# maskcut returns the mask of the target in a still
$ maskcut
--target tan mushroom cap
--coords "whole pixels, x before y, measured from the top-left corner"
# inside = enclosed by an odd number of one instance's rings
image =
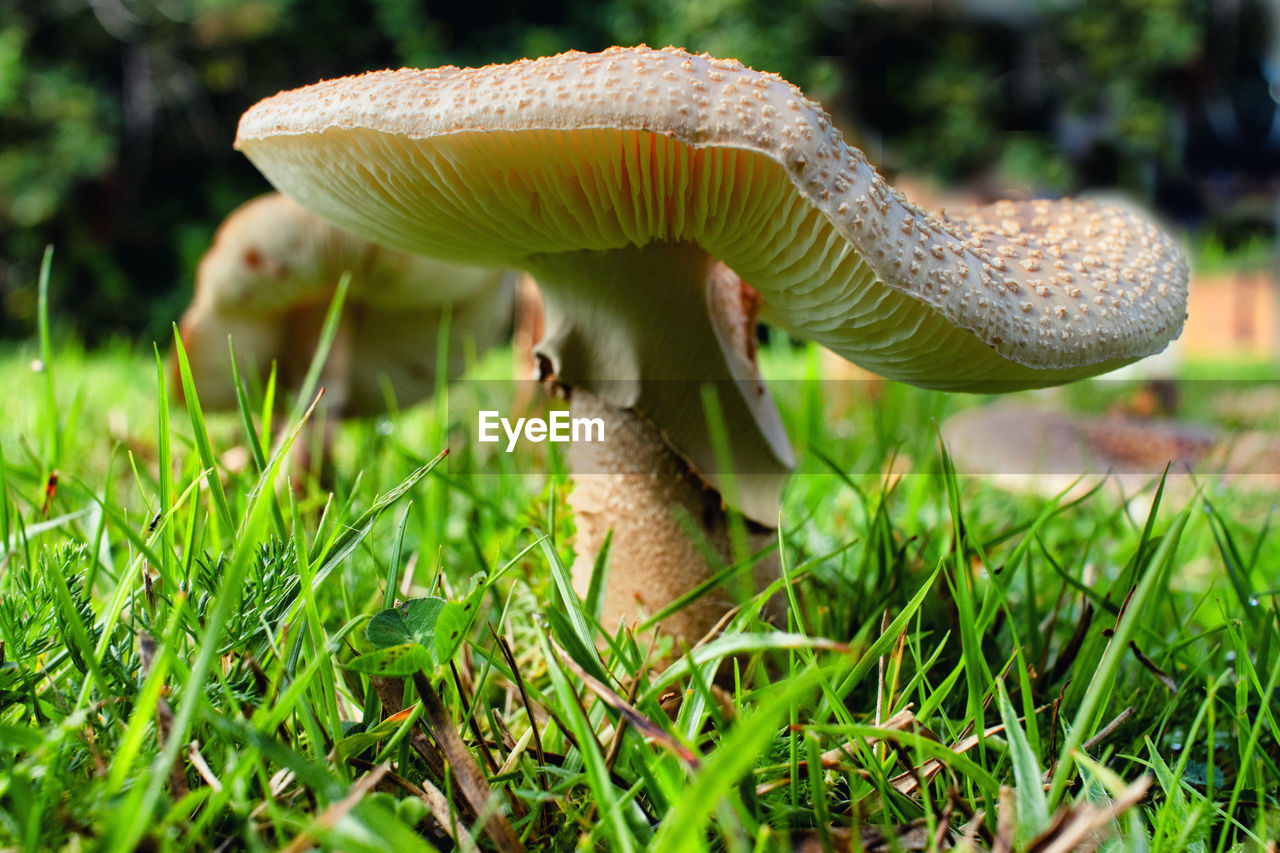
[[[497,269],[459,265],[389,249],[351,235],[318,218],[281,193],[271,193],[244,203],[226,218],[198,267],[195,297],[180,321],[180,331],[203,407],[222,410],[236,405],[227,341],[231,336],[241,373],[264,372],[276,361],[282,384],[299,385],[313,357],[327,309],[344,272],[352,275],[344,314],[322,378],[327,403],[348,416],[386,412],[388,389],[401,406],[415,402],[434,392],[437,372],[435,339],[449,311],[451,376],[463,368],[465,343],[471,337],[480,348],[494,344],[505,334],[511,322],[514,278]]]
[[[1127,496],[1156,486],[1168,464],[1168,488],[1179,500],[1191,497],[1198,482],[1188,474],[1227,485],[1237,491],[1274,491],[1280,481],[1280,434],[1258,430],[1238,431],[1171,419],[1154,419],[1112,414],[1100,415],[1075,414],[1011,401],[965,410],[947,419],[939,429],[959,473],[984,477],[1005,490],[1050,497],[1070,488],[1066,498],[1079,497],[1108,476]]]
[[[644,246],[657,241],[697,243],[760,291],[769,317],[876,373],[926,386],[975,390],[1047,385],[1095,374],[1156,352],[1179,333],[1185,313],[1186,261],[1176,244],[1151,222],[1125,207],[1088,201],[1005,202],[936,216],[911,204],[883,181],[859,150],[846,145],[821,108],[779,77],[706,56],[640,47],[561,55],[503,66],[387,71],[324,82],[264,99],[242,117],[236,144],[278,187],[345,228],[392,246],[462,261],[522,266],[533,256],[564,251]]]

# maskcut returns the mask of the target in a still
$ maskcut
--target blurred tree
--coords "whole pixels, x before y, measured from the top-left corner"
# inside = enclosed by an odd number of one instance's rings
[[[1059,50],[1059,97],[1062,107],[1058,117],[1057,138],[1066,155],[1076,160],[1081,183],[1125,186],[1149,196],[1154,192],[1157,169],[1175,169],[1182,142],[1180,106],[1176,93],[1178,71],[1199,57],[1208,5],[1200,0],[1114,0],[1106,5],[1085,3],[1068,14],[1060,13],[1053,28],[1062,35]]]
[[[1182,106],[1181,71],[1200,58],[1207,22],[1207,0],[1112,0],[1102,3],[1073,0],[1028,0],[1022,4],[987,0],[956,0],[928,8],[908,2],[852,6],[847,20],[844,75],[851,80],[853,114],[882,134],[892,160],[899,167],[931,173],[952,181],[977,177],[1021,184],[1030,192],[1072,192],[1092,186],[1120,187],[1140,197],[1151,197],[1159,168],[1176,171],[1181,148]],[[885,5],[894,6],[897,14],[885,14]]]
[[[3,118],[3,145],[0,149],[0,221],[4,227],[4,251],[0,261],[0,333],[10,330],[10,317],[29,317],[34,310],[33,263],[41,257],[40,229],[68,204],[74,190],[113,168],[118,153],[115,140],[121,112],[94,85],[93,80],[73,65],[42,62],[29,44],[32,34],[10,10],[0,14],[0,114]]]
[[[264,188],[261,181],[230,148],[237,116],[257,96],[308,78],[348,72],[348,54],[389,57],[381,39],[360,24],[360,10],[339,2],[309,4],[305,16],[293,12],[293,0],[7,0],[0,8],[0,117],[4,141],[0,167],[0,336],[28,332],[34,307],[34,273],[44,244],[55,244],[55,307],[91,338],[108,331],[140,331],[162,340],[183,305],[189,273],[218,221],[235,205]]]
[[[90,336],[120,331],[163,340],[186,299],[191,274],[217,223],[235,206],[268,187],[254,169],[230,147],[238,117],[253,102],[280,89],[373,68],[502,62],[569,49],[598,50],[614,43],[674,44],[777,72],[823,101],[885,167],[992,185],[1020,183],[1033,193],[1116,185],[1142,197],[1178,185],[1192,198],[1196,192],[1183,158],[1185,130],[1205,67],[1215,4],[1207,0],[793,0],[785,5],[726,0],[497,0],[485,4],[382,0],[2,0],[0,21],[0,337],[28,334],[33,313],[35,269],[45,243],[56,244],[55,307]],[[1260,78],[1260,66],[1245,63],[1242,74]],[[1249,7],[1263,0],[1231,0]]]

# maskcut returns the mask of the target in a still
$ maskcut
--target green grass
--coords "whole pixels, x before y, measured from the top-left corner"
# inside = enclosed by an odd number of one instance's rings
[[[814,355],[775,343],[766,351],[782,407],[802,463],[785,496],[780,544],[787,572],[785,624],[768,625],[747,605],[724,637],[690,651],[664,670],[649,665],[659,654],[630,636],[605,637],[568,585],[573,520],[563,500],[571,487],[558,460],[487,455],[465,439],[464,405],[425,405],[392,418],[340,427],[333,495],[281,479],[292,420],[263,435],[257,400],[238,413],[211,415],[166,401],[154,354],[119,345],[92,354],[43,340],[0,352],[0,818],[0,848],[435,849],[786,850],[802,842],[829,849],[1015,844],[1016,850],[1099,831],[1113,850],[1257,850],[1280,832],[1280,647],[1275,497],[1246,499],[1216,490],[1183,506],[1153,496],[1119,505],[1103,490],[1069,506],[1007,495],[950,468],[931,421],[974,402],[887,384],[879,397],[844,400],[814,382]],[[473,376],[504,373],[509,353],[476,364]],[[382,612],[405,598],[439,602]],[[492,394],[502,386],[484,383],[457,393]]]

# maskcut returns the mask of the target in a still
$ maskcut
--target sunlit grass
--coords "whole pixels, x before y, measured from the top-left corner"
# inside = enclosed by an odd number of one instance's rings
[[[1278,571],[1280,549],[1267,502],[1215,490],[1179,506],[1152,493],[1121,503],[1104,490],[1063,505],[1005,494],[952,469],[938,443],[933,421],[976,402],[893,385],[823,383],[816,355],[774,340],[764,357],[801,463],[785,494],[780,539],[788,582],[770,591],[787,599],[785,623],[765,624],[749,601],[725,635],[657,668],[648,637],[606,636],[568,586],[573,524],[564,500],[571,486],[554,454],[505,455],[466,443],[471,397],[507,403],[509,354],[490,355],[447,401],[339,429],[332,494],[292,471],[282,442],[299,424],[277,415],[265,437],[259,401],[218,416],[164,400],[155,354],[121,345],[88,355],[70,341],[8,348],[0,364],[0,847],[340,849],[789,849],[794,845],[990,849],[1009,839],[1020,849],[1100,833],[1120,850],[1253,850],[1280,832]],[[435,643],[439,622],[422,622],[430,652],[378,652],[397,635],[365,634],[370,618],[400,600],[433,598],[452,603],[448,624],[467,626],[462,646]],[[1099,408],[1124,388],[1093,389]]]

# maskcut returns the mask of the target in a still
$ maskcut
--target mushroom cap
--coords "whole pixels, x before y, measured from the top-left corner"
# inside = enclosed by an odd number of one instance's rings
[[[557,56],[482,68],[384,71],[328,81],[266,98],[242,116],[236,144],[277,187],[343,227],[387,245],[460,261],[522,266],[539,254],[680,241],[697,243],[760,291],[768,317],[879,374],[930,387],[983,391],[1047,385],[1092,375],[1159,351],[1179,333],[1185,314],[1186,260],[1173,240],[1127,205],[1076,200],[1004,202],[934,215],[915,206],[886,184],[860,151],[847,145],[821,108],[777,76],[680,50],[637,47]]]
[[[1005,402],[966,410],[949,418],[940,429],[956,461],[958,470],[975,474],[1065,475],[1069,481],[1082,474],[1114,472],[1158,477],[1166,464],[1172,462],[1175,473],[1186,471],[1205,459],[1221,436],[1216,430],[1202,425],[1113,414],[1094,416],[1073,414],[1016,402]]]
[[[388,385],[399,404],[406,405],[428,396],[435,388],[436,337],[447,309],[450,313],[451,345],[450,374],[463,368],[463,339],[471,335],[482,348],[498,341],[510,326],[515,280],[499,269],[458,265],[381,247],[349,234],[316,217],[283,194],[271,193],[244,203],[225,219],[199,265],[194,299],[180,321],[180,330],[202,406],[217,410],[236,406],[227,342],[230,335],[241,371],[265,372],[273,360],[278,363],[282,382],[290,386],[300,383],[312,359],[327,309],[343,273],[352,273],[343,319],[321,379],[329,388],[328,402],[346,414],[359,415],[385,411]]]

